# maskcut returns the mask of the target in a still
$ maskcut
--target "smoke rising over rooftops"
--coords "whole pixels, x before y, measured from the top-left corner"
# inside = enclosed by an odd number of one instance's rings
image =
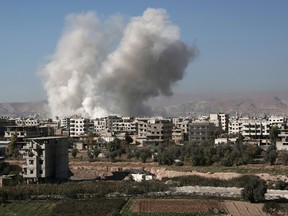
[[[130,115],[145,115],[149,114],[150,109],[147,103],[149,99],[161,95],[167,96],[172,95],[172,85],[183,78],[184,72],[189,63],[196,55],[196,49],[189,46],[180,40],[180,35],[178,27],[172,24],[165,10],[148,8],[142,16],[130,18],[129,23],[125,25],[122,18],[114,16],[102,22],[93,12],[89,12],[81,14],[72,14],[67,17],[67,24],[59,41],[55,51],[50,60],[40,71],[48,98],[48,102],[52,116],[66,116],[77,114],[93,118],[111,114]]]

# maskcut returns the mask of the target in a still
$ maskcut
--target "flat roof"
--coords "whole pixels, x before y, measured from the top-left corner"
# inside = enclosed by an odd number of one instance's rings
[[[40,137],[28,138],[23,139],[25,140],[40,140],[55,139],[61,139],[68,138],[68,136],[50,136],[46,137]]]

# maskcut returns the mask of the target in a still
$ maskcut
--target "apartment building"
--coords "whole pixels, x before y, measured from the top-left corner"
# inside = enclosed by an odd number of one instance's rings
[[[209,122],[214,124],[216,127],[220,127],[221,123],[221,122],[219,114],[210,114],[209,118]]]
[[[195,121],[190,123],[189,124],[189,130],[188,137],[189,141],[198,141],[209,140],[210,136],[210,133],[215,130],[216,127],[215,124],[208,121]]]
[[[91,131],[92,132],[94,132],[94,122],[90,121],[90,119],[79,117],[75,117],[77,118],[71,118],[70,121],[70,130],[69,130],[71,138],[72,137],[79,137],[85,134],[86,134]]]
[[[229,115],[224,113],[219,113],[220,121],[222,129],[223,130],[227,132],[228,132]]]
[[[135,118],[135,119],[137,126],[137,137],[135,137],[136,144],[137,143],[138,143],[142,144],[146,141],[148,125],[148,122],[150,118],[142,117],[137,117],[139,118]]]
[[[172,133],[173,125],[171,121],[166,119],[150,119],[149,121],[148,119],[147,130],[146,140],[145,142],[149,144],[151,143],[156,144],[162,143],[162,142],[171,140],[172,138]]]
[[[184,142],[184,131],[180,128],[173,128],[172,133],[172,141],[174,141],[177,145],[185,143]]]
[[[69,130],[70,126],[70,118],[61,118],[60,121],[60,128]]]
[[[280,130],[280,134],[278,134],[278,136],[281,140],[282,141],[278,141],[277,140],[276,145],[277,150],[288,150],[288,129],[284,126],[282,126]]]
[[[221,127],[223,131],[227,131],[228,132],[229,115],[228,114],[220,113],[218,114],[210,114],[209,118],[209,122],[214,123],[216,127]]]
[[[12,120],[8,118],[6,118],[0,117],[0,136],[4,136],[6,128],[6,126],[15,126],[16,124],[14,119]]]
[[[271,128],[272,126],[276,126],[280,129],[282,126],[286,125],[287,121],[287,119],[285,117],[281,116],[272,116],[268,118],[268,120],[270,124]]]
[[[21,126],[36,126],[40,125],[40,120],[38,119],[28,118],[24,119],[20,118],[16,118],[15,121],[16,125]]]
[[[96,118],[94,121],[94,130],[95,132],[99,132],[103,130],[107,130],[112,131],[113,129],[113,123],[121,122],[123,121],[121,117],[115,116],[108,116],[106,117]],[[128,118],[130,118],[129,116]]]
[[[68,170],[69,172],[68,163],[68,137],[39,137],[37,138],[29,138],[25,140],[26,144],[22,149],[23,158],[25,159],[25,163],[22,168],[23,176],[27,181],[27,183],[33,182],[37,182],[39,183],[51,180],[64,180],[68,178]]]
[[[188,141],[188,137],[189,123],[192,121],[188,119],[183,120],[185,119],[180,120],[182,121],[178,121],[174,123],[174,129],[175,129],[174,133],[178,133],[175,131],[178,131],[179,128],[183,133],[183,141]],[[173,138],[173,133],[172,136]],[[179,133],[178,135],[180,135]],[[176,137],[176,134],[175,135]]]
[[[242,128],[241,133],[244,137],[248,137],[251,139],[269,139],[270,131],[270,122],[264,119],[260,120],[256,119],[251,119],[242,123]]]
[[[115,116],[109,116],[105,118],[106,120],[106,129],[107,129],[111,131],[113,130],[113,124],[114,122],[118,122],[122,121],[121,117]]]
[[[7,141],[9,139],[14,135],[16,135],[18,140],[23,140],[23,138],[31,137],[50,136],[54,134],[54,129],[46,126],[6,126],[5,128],[5,132],[4,137]]]
[[[112,123],[112,131],[116,133],[120,133],[127,132],[132,134],[136,134],[137,130],[137,123],[133,117],[122,117],[122,118]]]
[[[96,118],[94,121],[94,131],[96,132],[100,132],[100,131],[108,129],[107,124],[106,118],[104,117],[100,118]]]
[[[237,118],[235,119],[230,119],[229,123],[228,124],[228,134],[238,134],[242,132],[242,124],[245,122],[249,120],[249,118]]]

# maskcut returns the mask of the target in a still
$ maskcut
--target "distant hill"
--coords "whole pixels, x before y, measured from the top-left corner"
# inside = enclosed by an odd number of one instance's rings
[[[209,97],[198,98],[191,102],[187,102],[170,105],[165,106],[165,105],[154,107],[153,112],[155,115],[172,116],[191,116],[206,115],[212,113],[221,113],[235,114],[237,109],[239,114],[246,116],[249,115],[249,116],[280,115],[288,115],[288,100],[285,98],[280,98],[275,96],[267,95],[249,95],[251,96],[239,97],[225,97],[221,96]]]
[[[270,94],[262,94],[236,95],[221,96],[217,95],[212,96],[202,95],[176,95],[166,98],[161,98],[152,102],[153,115],[172,116],[191,116],[206,115],[212,113],[219,113],[221,112],[231,114],[235,114],[237,109],[239,114],[252,116],[257,115],[257,116],[272,115],[288,115],[288,95],[284,94],[277,94],[277,96]],[[16,117],[20,116],[24,117],[37,115],[42,117],[47,116],[49,109],[46,101],[37,101],[39,102],[15,103],[0,103],[0,116],[11,116]]]
[[[18,102],[12,103],[0,103],[0,116],[6,116],[19,117],[36,116],[34,115],[42,116],[46,116],[48,112],[47,102],[45,101],[39,101],[35,102],[30,102],[16,103]]]

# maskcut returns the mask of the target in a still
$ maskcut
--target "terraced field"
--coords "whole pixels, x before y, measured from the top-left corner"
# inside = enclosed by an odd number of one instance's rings
[[[211,215],[220,214],[238,216],[247,216],[251,215],[256,216],[263,216],[267,215],[262,210],[263,204],[258,204],[239,201],[234,201],[230,200],[222,201],[210,199],[149,199],[136,198],[129,201],[125,207],[126,200],[122,199],[96,199],[89,200],[75,200],[51,201],[47,200],[39,201],[34,200],[30,201],[15,201],[3,204],[0,205],[0,216],[73,216],[84,215],[88,216],[97,215],[119,215],[122,209],[122,216],[143,215]]]
[[[189,199],[134,199],[131,208],[132,212],[137,213],[205,213],[213,213],[213,211],[217,211],[217,213],[223,212],[223,206],[221,202],[215,200]]]
[[[30,216],[34,215],[41,216],[49,216],[51,213],[52,209],[56,206],[56,202],[46,201],[48,200],[44,201],[14,201],[9,203],[1,204],[0,207],[0,215],[7,216]]]
[[[225,201],[224,204],[226,212],[229,212],[230,215],[237,216],[246,216],[250,215],[257,216],[268,216],[268,214],[265,214],[262,210],[263,204],[258,204],[246,202],[238,201]]]
[[[110,215],[118,215],[122,207],[126,202],[125,200],[121,199],[102,199],[80,200],[74,200],[65,200],[51,201],[47,200],[39,201],[34,200],[28,201],[15,201],[3,204],[3,202],[0,206],[0,216],[80,216],[78,215],[87,216],[92,216],[97,215],[101,216]]]

